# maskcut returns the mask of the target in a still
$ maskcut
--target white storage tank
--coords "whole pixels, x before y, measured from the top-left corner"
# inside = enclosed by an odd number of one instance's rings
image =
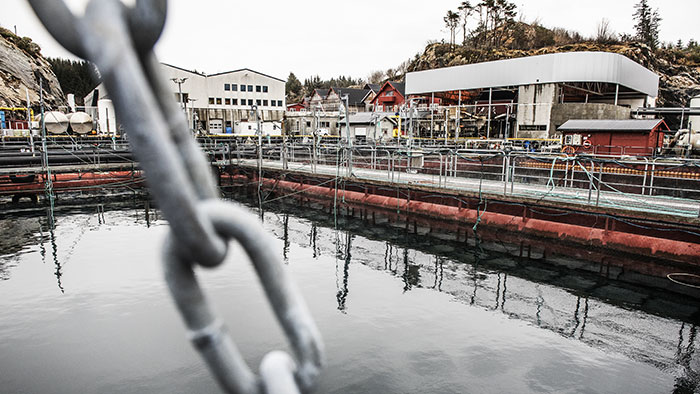
[[[64,114],[60,112],[56,111],[52,111],[44,114],[44,120],[47,132],[53,134],[60,134],[67,133],[68,129],[69,123],[68,117]]]
[[[116,119],[115,113],[114,106],[111,100],[107,99],[102,99],[98,101],[98,122],[100,129],[100,133],[104,135],[112,135],[116,134],[117,130]]]
[[[70,115],[70,126],[74,133],[81,134],[86,134],[90,133],[93,129],[93,120],[91,116],[84,112],[77,112]]]
[[[694,115],[689,117],[688,128],[693,132],[700,132],[700,116]],[[700,110],[700,94],[690,100],[690,107],[697,110]]]

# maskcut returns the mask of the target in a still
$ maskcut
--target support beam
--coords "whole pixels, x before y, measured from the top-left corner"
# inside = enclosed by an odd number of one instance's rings
[[[492,98],[493,88],[489,88],[489,103],[488,108],[487,129],[487,139],[491,138],[490,137],[491,122],[492,102]]]
[[[431,101],[429,105],[430,112],[431,114],[430,133],[430,138],[433,139],[434,125],[434,116],[433,105],[435,97],[434,93],[432,93],[431,96]]]
[[[459,137],[459,133],[461,125],[461,92],[462,94],[461,89],[459,92],[458,99],[457,118],[456,122],[455,139],[455,143]]]

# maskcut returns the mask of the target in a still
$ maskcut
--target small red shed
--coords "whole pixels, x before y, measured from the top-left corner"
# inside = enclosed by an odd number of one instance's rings
[[[629,119],[627,120],[569,120],[559,127],[558,131],[562,132],[563,152],[570,153],[612,155],[624,155],[651,156],[664,146],[664,133],[670,130],[664,120],[656,119]]]

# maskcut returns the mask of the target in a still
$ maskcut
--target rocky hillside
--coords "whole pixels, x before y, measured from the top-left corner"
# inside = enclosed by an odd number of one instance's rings
[[[26,107],[26,89],[28,89],[32,106],[37,106],[39,101],[39,83],[43,80],[45,106],[50,109],[66,105],[65,97],[58,81],[46,59],[41,55],[39,46],[26,37],[18,37],[8,30],[0,27],[0,107]]]
[[[563,52],[586,51],[599,51],[619,53],[641,64],[660,75],[660,92],[657,106],[674,107],[687,106],[691,97],[700,94],[700,64],[694,62],[676,51],[666,49],[652,50],[646,45],[634,42],[605,44],[594,42],[584,42],[572,44],[551,46],[528,50],[504,49],[477,49],[466,46],[457,46],[453,49],[449,44],[439,43],[429,44],[422,54],[417,55],[410,64],[407,71],[416,71],[496,60]]]

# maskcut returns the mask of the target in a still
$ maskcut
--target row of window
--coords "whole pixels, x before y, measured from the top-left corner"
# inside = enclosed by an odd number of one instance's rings
[[[264,85],[248,85],[240,84],[242,85],[226,83],[224,86],[224,91],[238,91],[239,87],[241,92],[251,92],[264,93],[268,93],[268,86]]]
[[[255,100],[251,99],[240,99],[240,105],[245,106],[247,105],[250,106],[254,105],[266,107],[268,106],[277,107],[283,107],[283,103],[282,100],[275,100],[259,99]],[[219,98],[215,98],[209,97],[209,105],[228,105],[226,106],[235,105],[239,105],[239,99],[233,98],[224,98],[226,99]]]

